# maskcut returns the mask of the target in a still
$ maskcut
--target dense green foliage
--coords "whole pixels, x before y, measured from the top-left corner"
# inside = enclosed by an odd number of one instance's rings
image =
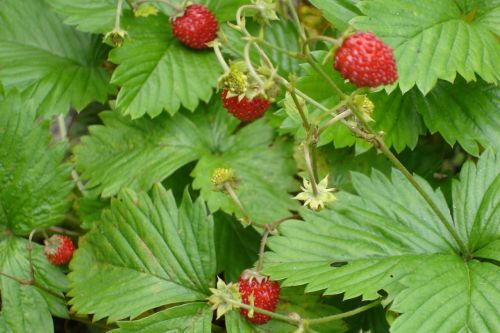
[[[274,332],[444,332],[500,333],[500,54],[500,0],[326,0],[294,1],[248,0],[201,0],[216,16],[220,24],[219,44],[202,51],[187,48],[174,38],[169,20],[182,1],[62,0],[1,0],[0,13],[0,333],[62,332],[64,323],[83,323],[74,332],[227,332],[231,333]],[[392,85],[377,89],[358,89],[333,68],[333,52],[347,31],[371,31],[393,48],[400,78]],[[218,279],[235,283],[243,270],[262,265],[262,272],[281,284],[282,292],[276,318],[263,326],[251,325],[234,309],[217,319],[208,300]],[[220,100],[220,77],[225,73],[222,57],[230,64],[242,60],[266,79],[266,89],[275,91],[270,109],[261,119],[244,124],[227,112]],[[68,266],[55,267],[46,260],[42,243],[48,233],[68,233],[79,247]],[[310,191],[323,178],[333,190],[320,211],[305,206],[293,196]],[[374,112],[362,113],[354,101],[366,94],[374,104]],[[213,176],[215,170],[229,170],[233,176],[219,185]],[[138,15],[137,2],[145,2],[151,15]],[[269,11],[256,11],[254,4],[276,5]]]

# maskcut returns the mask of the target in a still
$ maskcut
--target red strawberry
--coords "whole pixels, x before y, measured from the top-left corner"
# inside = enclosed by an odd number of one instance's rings
[[[212,12],[204,6],[199,4],[193,4],[188,6],[183,15],[173,19],[172,23],[173,27],[173,33],[178,40],[189,47],[196,49],[203,49],[208,48],[207,43],[212,41],[217,37],[218,22]]]
[[[253,306],[274,312],[277,304],[279,300],[280,288],[279,284],[275,281],[271,281],[266,277],[261,276],[257,273],[250,270],[246,270],[241,275],[238,282],[239,291],[241,295],[243,304],[250,304],[251,300],[251,295],[253,295]],[[269,316],[255,312],[252,317],[249,317],[248,310],[240,308],[240,313],[249,321],[256,324],[264,324],[271,320]]]
[[[228,91],[226,87],[221,94],[222,100],[224,106],[229,112],[242,121],[248,122],[256,119],[262,116],[268,108],[270,104],[268,100],[259,97],[255,97],[251,99],[244,97],[239,101],[239,96],[227,97]]]
[[[74,245],[72,241],[69,237],[62,235],[52,235],[49,239],[45,240],[44,252],[50,262],[55,265],[60,265],[65,264],[69,262],[73,254],[74,250]]]
[[[364,33],[358,32],[344,40],[343,45],[336,51],[334,67],[339,70],[344,78],[349,80],[359,87],[376,87],[382,85],[390,84],[396,81],[398,77],[396,65],[392,49],[371,33]]]

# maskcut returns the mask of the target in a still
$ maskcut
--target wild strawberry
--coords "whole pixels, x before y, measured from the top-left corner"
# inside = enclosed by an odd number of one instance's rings
[[[268,277],[265,277],[260,275],[254,271],[250,270],[245,270],[240,277],[238,283],[239,291],[242,298],[242,303],[251,305],[253,300],[253,306],[263,309],[274,312],[279,299],[280,287],[278,283],[274,281],[269,281]],[[251,316],[248,310],[240,308],[240,313],[249,321],[256,324],[264,324],[271,320],[269,316],[255,312]]]
[[[364,33],[358,32],[344,40],[343,44],[336,52],[334,65],[335,69],[339,70],[343,77],[347,79],[359,87],[376,87],[382,85],[391,84],[397,80],[397,70],[392,48],[388,46],[371,33]]]
[[[210,10],[204,6],[199,4],[192,4],[186,8],[182,16],[177,17],[172,20],[173,33],[178,40],[189,47],[195,49],[203,49],[208,48],[207,43],[212,41],[216,38],[218,27],[218,21]]]
[[[269,107],[269,101],[263,98],[259,97],[254,97],[250,99],[246,97],[241,98],[238,96],[227,97],[228,93],[228,89],[226,87],[221,94],[222,100],[224,106],[229,112],[242,121],[248,122],[256,119],[262,116]]]
[[[60,265],[65,264],[69,262],[73,254],[74,250],[74,245],[72,241],[69,237],[62,235],[53,235],[45,241],[44,252],[50,262],[55,265]]]

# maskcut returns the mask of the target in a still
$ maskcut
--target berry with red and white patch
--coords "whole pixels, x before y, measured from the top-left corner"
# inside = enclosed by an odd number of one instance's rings
[[[342,75],[346,79],[350,81],[359,87],[376,87],[394,83],[398,78],[396,65],[392,48],[385,44],[372,33],[364,33],[358,32],[345,39],[342,45],[336,52],[334,66]]]
[[[71,239],[64,235],[53,235],[45,241],[44,253],[50,262],[55,265],[60,265],[68,263],[71,259],[75,248],[73,243]]]

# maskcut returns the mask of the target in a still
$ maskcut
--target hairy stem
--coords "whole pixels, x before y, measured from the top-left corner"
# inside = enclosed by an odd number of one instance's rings
[[[353,310],[342,313],[335,315],[327,316],[319,318],[313,319],[304,319],[304,323],[307,325],[316,325],[338,320],[356,315],[377,306],[382,302],[382,299],[379,299],[375,301],[360,307]]]
[[[307,319],[295,318],[285,315],[274,312],[269,311],[264,309],[239,302],[229,298],[225,298],[225,301],[240,308],[266,315],[274,319],[288,323],[297,326],[312,326],[338,320],[356,315],[372,308],[379,305],[382,301],[382,299],[379,299],[366,305],[360,307],[353,310],[338,314],[334,315],[317,318]]]
[[[213,44],[214,54],[215,52],[216,57],[224,71],[227,72],[230,70],[229,66],[225,60],[220,49],[219,43],[216,39]]]
[[[263,259],[266,245],[268,237],[271,231],[271,228],[266,228],[264,232],[263,233],[260,244],[259,253],[259,257],[256,269],[258,273],[259,272],[260,272],[262,268],[263,263]]]
[[[114,30],[116,31],[121,30],[121,17],[123,4],[123,0],[117,0],[117,4],[115,14],[115,21]]]
[[[337,122],[346,118],[352,115],[352,111],[349,109],[345,111],[344,111],[332,118],[322,126],[320,127],[318,131],[318,135],[320,135],[328,128]]]

